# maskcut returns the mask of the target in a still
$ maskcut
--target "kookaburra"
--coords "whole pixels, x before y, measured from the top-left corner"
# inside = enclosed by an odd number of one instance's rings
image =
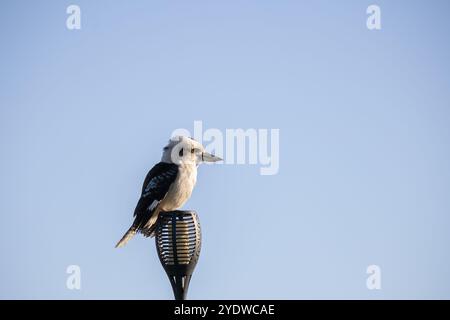
[[[182,136],[178,136],[171,139],[166,147],[164,147],[161,161],[152,168],[147,175],[144,181],[142,189],[142,193],[134,212],[134,221],[132,225],[119,242],[117,243],[116,247],[122,247],[138,232],[148,237],[154,236],[155,229],[158,216],[161,211],[170,211],[178,209],[189,199],[196,183],[197,175],[197,166],[202,162],[215,162],[223,159],[206,152],[203,146],[198,142],[190,138]]]

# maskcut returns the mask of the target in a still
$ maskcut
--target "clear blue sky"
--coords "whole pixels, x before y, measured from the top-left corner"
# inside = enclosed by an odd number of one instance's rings
[[[205,128],[280,128],[280,167],[278,175],[261,176],[256,165],[221,165],[200,167],[197,188],[185,208],[198,211],[203,229],[203,249],[188,293],[191,299],[412,298],[450,298],[450,85],[450,1],[436,1],[255,1],[10,1],[0,4],[0,214],[0,298],[123,299],[172,299],[171,288],[157,257],[153,240],[138,236],[120,250],[113,247],[130,224],[144,175],[160,159],[161,149],[175,128],[193,129],[194,120],[202,120]],[[382,8],[382,31],[369,31],[366,27],[366,8],[375,2]],[[82,30],[66,30],[66,6],[77,3],[82,9]],[[372,292],[366,288],[366,268],[373,263],[382,269],[382,290]],[[82,286],[80,291],[66,289],[66,267],[73,264],[81,266]]]

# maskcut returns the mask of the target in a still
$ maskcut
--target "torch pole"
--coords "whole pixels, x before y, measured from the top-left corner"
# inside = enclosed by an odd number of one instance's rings
[[[159,258],[161,263],[167,274],[171,284],[174,294],[175,300],[186,300],[187,293],[192,275],[199,258],[201,247],[201,231],[198,216],[195,211],[187,211],[175,210],[177,211],[164,212],[160,213],[157,222],[155,241]]]

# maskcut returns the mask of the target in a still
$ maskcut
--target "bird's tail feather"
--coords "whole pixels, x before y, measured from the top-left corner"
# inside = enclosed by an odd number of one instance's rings
[[[160,211],[157,207],[152,214],[150,218],[144,226],[140,231],[145,237],[153,237],[155,236],[155,232],[156,226]]]
[[[138,232],[142,233],[145,237],[154,237],[155,233],[156,223],[161,209],[156,208],[155,210],[150,212],[149,217],[147,222],[143,226],[142,220],[138,220],[137,216],[133,224],[116,245],[115,247],[117,248],[125,246],[130,239]]]
[[[122,247],[127,244],[128,241],[135,235],[137,231],[135,226],[134,225],[129,228],[129,229],[119,241],[116,245],[115,247],[117,248]]]

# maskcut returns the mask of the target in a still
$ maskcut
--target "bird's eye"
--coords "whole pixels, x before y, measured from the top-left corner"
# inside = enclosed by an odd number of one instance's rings
[[[193,147],[191,150],[192,155],[195,151],[195,149]]]
[[[179,154],[180,157],[183,157],[183,149],[180,149]]]

